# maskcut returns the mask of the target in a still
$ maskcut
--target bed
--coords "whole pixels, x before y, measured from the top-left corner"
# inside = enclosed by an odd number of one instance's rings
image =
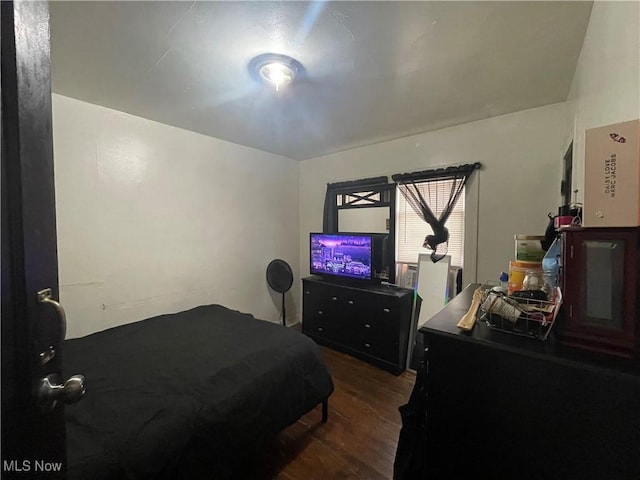
[[[240,465],[265,442],[319,404],[323,403],[322,420],[326,422],[327,400],[333,389],[332,380],[315,343],[299,332],[217,305],[206,305],[175,314],[162,315],[65,342],[63,365],[66,375],[78,373],[86,377],[87,392],[80,403],[66,408],[68,479],[130,479],[197,478],[220,479],[232,478]]]

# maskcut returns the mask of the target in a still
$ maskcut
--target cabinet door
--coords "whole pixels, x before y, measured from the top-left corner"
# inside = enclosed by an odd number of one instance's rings
[[[564,259],[566,332],[576,337],[591,338],[601,343],[609,343],[612,347],[632,348],[634,343],[637,263],[637,234],[632,230],[595,229],[566,232]]]

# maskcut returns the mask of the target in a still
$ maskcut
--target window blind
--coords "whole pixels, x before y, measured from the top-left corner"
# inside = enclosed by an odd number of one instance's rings
[[[396,224],[397,240],[396,245],[398,262],[417,263],[419,253],[429,253],[433,250],[422,247],[425,237],[433,233],[432,227],[415,213],[402,194],[398,191],[396,196],[397,202]],[[464,237],[464,189],[445,225],[449,232],[449,238],[447,255],[451,255],[451,265],[463,267]],[[435,216],[438,217],[447,204],[454,180],[432,180],[418,185],[419,190],[429,204]]]

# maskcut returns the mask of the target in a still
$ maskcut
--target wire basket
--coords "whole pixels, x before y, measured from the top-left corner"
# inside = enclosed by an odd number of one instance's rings
[[[481,286],[482,294],[482,299],[478,313],[478,318],[491,328],[513,334],[541,340],[546,340],[556,320],[562,301],[562,295],[560,289],[556,287],[552,291],[547,300],[539,300],[509,296],[493,289],[497,284],[486,283]]]

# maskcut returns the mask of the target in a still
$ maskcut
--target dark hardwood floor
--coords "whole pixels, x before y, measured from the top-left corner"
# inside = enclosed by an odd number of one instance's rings
[[[415,380],[415,373],[408,371],[396,376],[349,356],[321,346],[321,351],[332,374],[335,390],[329,400],[329,418],[326,424],[321,424],[321,406],[317,407],[284,431],[268,445],[264,452],[248,469],[243,478],[251,479],[304,480],[334,480],[345,479],[388,480],[392,478],[395,454],[401,423],[398,407],[407,402]]]

